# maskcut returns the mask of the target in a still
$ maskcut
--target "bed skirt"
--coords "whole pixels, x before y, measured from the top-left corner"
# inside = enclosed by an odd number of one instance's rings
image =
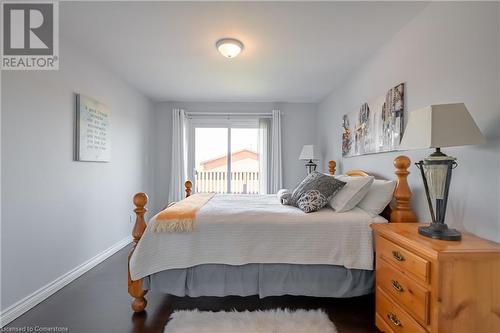
[[[293,295],[342,298],[359,296],[372,293],[374,286],[374,272],[370,270],[348,269],[342,266],[326,265],[267,264],[250,264],[237,266],[218,264],[206,264],[183,269],[174,269],[162,271],[151,275],[144,278],[144,287],[149,290],[179,296],[188,296],[192,297],[207,296],[216,296],[220,297],[233,295],[240,296],[258,295],[262,298],[270,296]]]

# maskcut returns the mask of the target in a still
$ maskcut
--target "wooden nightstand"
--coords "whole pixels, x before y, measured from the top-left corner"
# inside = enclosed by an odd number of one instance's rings
[[[382,331],[388,333],[500,333],[500,245],[465,233],[462,240],[458,242],[435,240],[418,235],[417,228],[422,224],[412,223],[388,223],[371,225],[376,235],[376,326]]]

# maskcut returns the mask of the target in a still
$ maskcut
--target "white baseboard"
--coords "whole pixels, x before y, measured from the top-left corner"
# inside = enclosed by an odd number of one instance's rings
[[[0,328],[6,325],[55,293],[79,277],[105,260],[123,248],[131,242],[131,237],[129,236],[116,243],[107,249],[51,282],[29,295],[0,312]]]

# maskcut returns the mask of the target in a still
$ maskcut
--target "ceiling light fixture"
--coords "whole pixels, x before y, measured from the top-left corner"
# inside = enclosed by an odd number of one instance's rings
[[[228,38],[223,38],[225,39],[221,39],[216,42],[216,46],[218,50],[221,54],[222,55],[227,58],[233,58],[237,56],[242,50],[243,48],[243,43],[236,39]]]

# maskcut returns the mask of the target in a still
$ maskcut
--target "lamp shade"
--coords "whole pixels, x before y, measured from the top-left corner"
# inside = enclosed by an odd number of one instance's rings
[[[484,144],[486,141],[472,117],[463,103],[458,103],[454,104],[447,104],[433,105],[410,112],[408,122],[400,146],[401,150],[415,149],[436,148],[458,146]]]
[[[317,148],[314,146],[316,145],[304,145],[300,154],[299,159],[300,160],[319,160],[319,154]]]

